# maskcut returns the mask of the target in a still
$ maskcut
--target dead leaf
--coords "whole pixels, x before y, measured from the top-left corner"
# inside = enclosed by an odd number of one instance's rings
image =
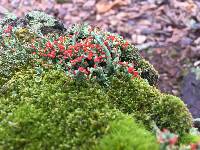
[[[120,7],[118,6],[128,5],[130,3],[129,0],[116,0],[112,2],[109,2],[107,1],[102,0],[100,1],[96,4],[96,7],[97,13],[103,13],[107,12],[113,8],[114,7],[118,7],[116,6]]]
[[[197,6],[193,0],[188,0],[184,2],[182,2],[175,0],[170,0],[171,5],[175,6],[174,7],[174,8],[178,8],[186,11],[190,13],[196,13],[197,9],[198,9]]]
[[[176,27],[173,31],[172,37],[166,40],[166,42],[176,43],[177,42],[181,40],[182,38],[183,37],[184,37],[186,33],[187,33],[185,29],[184,30],[182,29],[176,29]]]

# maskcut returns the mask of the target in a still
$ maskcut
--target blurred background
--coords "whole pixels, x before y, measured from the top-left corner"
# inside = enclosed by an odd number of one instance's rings
[[[108,31],[118,33],[122,35],[126,39],[137,47],[145,58],[150,61],[159,72],[160,76],[158,87],[161,91],[181,97],[188,106],[194,117],[200,117],[200,35],[200,0],[0,0],[0,18],[2,18],[8,11],[20,17],[31,10],[42,10],[49,14],[53,15],[64,23],[66,27],[74,23],[85,22],[98,26]]]

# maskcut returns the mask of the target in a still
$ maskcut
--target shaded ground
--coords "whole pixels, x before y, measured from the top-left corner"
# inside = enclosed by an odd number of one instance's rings
[[[20,16],[27,12],[27,11],[37,9],[46,11],[46,12],[55,16],[62,20],[67,25],[84,21],[101,27],[107,30],[118,33],[122,35],[138,47],[141,51],[142,55],[152,63],[159,72],[160,76],[159,85],[160,90],[165,92],[180,96],[180,89],[182,85],[183,78],[192,67],[200,64],[200,7],[200,2],[193,0],[115,0],[111,1],[105,0],[58,0],[67,2],[63,4],[59,4],[52,0],[6,0],[0,0],[0,12],[1,16],[8,10]],[[189,100],[187,97],[185,101]]]

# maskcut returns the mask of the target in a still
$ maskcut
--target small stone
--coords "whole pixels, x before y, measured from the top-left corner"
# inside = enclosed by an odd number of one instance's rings
[[[23,2],[24,7],[25,6],[31,6],[32,2],[28,0],[29,1],[25,0]]]
[[[194,41],[194,44],[199,45],[200,43],[200,37],[198,38]]]
[[[112,19],[110,19],[110,23],[113,27],[114,26],[118,25],[120,21],[115,18],[117,17],[114,16],[109,17]]]
[[[11,6],[14,8],[18,8],[21,1],[22,0],[12,0],[11,2]]]
[[[84,3],[86,1],[84,0],[73,0],[73,3]]]
[[[96,1],[94,0],[91,0],[87,1],[85,4],[84,2],[83,8],[87,10],[91,10],[95,5]]]
[[[200,118],[197,118],[193,120],[193,124],[196,129],[197,127],[199,132],[200,130]]]
[[[191,44],[193,40],[192,39],[187,37],[183,37],[180,41],[181,46],[187,46]]]
[[[196,67],[200,65],[200,61],[196,61],[194,64],[195,68]]]
[[[143,28],[145,29],[141,30],[141,34],[148,35],[154,33],[154,30],[150,28]]]
[[[131,37],[134,43],[141,44],[145,42],[146,40],[146,36],[142,35],[139,35],[133,34]]]
[[[142,50],[150,48],[155,46],[156,44],[156,42],[146,42],[148,43],[139,44],[134,47],[139,48],[137,49]],[[168,78],[167,77],[167,79],[168,79]]]
[[[172,93],[175,95],[179,95],[179,91],[177,90],[172,90]]]
[[[102,16],[98,14],[97,13],[96,18],[97,21],[102,20]]]

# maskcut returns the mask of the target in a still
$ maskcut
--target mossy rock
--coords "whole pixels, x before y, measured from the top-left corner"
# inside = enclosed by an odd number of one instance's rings
[[[146,129],[151,130],[151,123],[155,122],[160,129],[166,128],[180,135],[187,134],[192,126],[192,118],[187,108],[179,98],[169,95],[163,94],[155,88],[158,78],[158,74],[154,67],[142,57],[134,46],[131,45],[124,51],[120,49],[120,60],[130,63],[134,63],[135,69],[141,70],[141,77],[134,78],[130,79],[130,77],[118,71],[107,78],[109,82],[108,86],[103,86],[94,80],[78,80],[67,76],[63,70],[52,68],[38,70],[32,68],[37,64],[32,64],[29,58],[31,51],[22,48],[18,51],[24,50],[28,60],[21,64],[22,57],[21,53],[12,56],[12,59],[21,63],[14,63],[9,70],[10,64],[16,61],[4,61],[7,66],[1,65],[6,69],[11,71],[11,75],[5,78],[4,74],[0,74],[0,113],[0,149],[71,149],[88,149],[96,147],[98,149],[123,149],[127,150],[133,147],[137,149],[147,149],[151,147],[156,150],[158,147],[152,134]],[[36,11],[28,13],[25,17],[26,24],[15,32],[19,39],[28,37],[28,40],[22,40],[21,43],[26,45],[36,36],[28,36],[29,32],[27,24],[35,29],[35,32],[46,34],[45,32],[52,33],[59,31],[63,34],[65,29],[61,24],[56,27],[56,20],[42,12]],[[66,33],[73,37],[73,42],[80,41],[87,37],[91,36],[91,33],[85,31],[88,27],[82,26],[77,30],[74,28],[69,28]],[[103,32],[101,36],[109,35],[111,33]],[[27,32],[22,32],[25,36],[21,36],[20,30]],[[108,145],[107,142],[112,137],[114,137]],[[124,42],[123,37],[117,37]],[[141,121],[144,125],[136,124]],[[49,29],[43,32],[43,28]],[[140,145],[142,141],[145,145]],[[12,23],[15,20],[11,19]],[[36,22],[39,22],[38,27]]]
[[[56,20],[53,16],[49,15],[44,12],[40,11],[32,11],[28,13],[25,16],[20,18],[15,16],[14,14],[10,14],[3,19],[0,23],[0,27],[10,25],[17,28],[17,29],[24,28],[28,29],[37,33],[41,33],[44,35],[48,34],[49,33],[54,33],[63,34],[66,30],[64,26],[60,21]]]
[[[32,28],[36,29],[36,33],[37,31],[37,30],[43,34],[44,35],[48,34],[49,33],[57,33],[62,34],[66,30],[64,26],[61,22],[57,20],[52,16],[45,13],[41,11],[32,11],[26,14],[24,19],[25,19],[28,25]]]

